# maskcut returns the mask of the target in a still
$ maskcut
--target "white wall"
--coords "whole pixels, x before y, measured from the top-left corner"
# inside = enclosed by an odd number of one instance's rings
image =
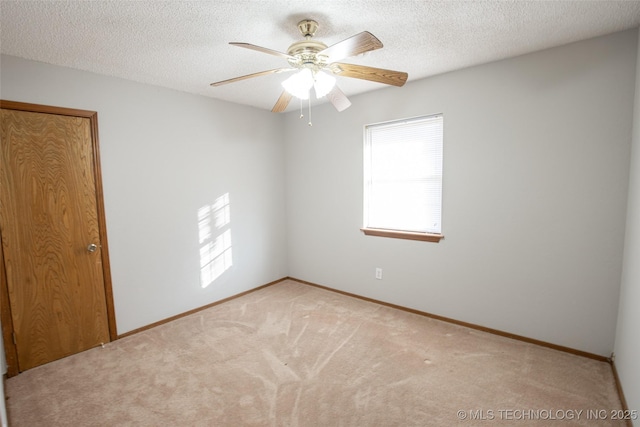
[[[627,222],[621,292],[615,349],[615,364],[621,380],[628,406],[631,410],[640,408],[640,342],[638,338],[640,329],[640,198],[640,50],[636,70],[635,103],[633,119],[633,141],[631,157],[631,170],[627,216]]]
[[[405,87],[384,89],[352,98],[353,106],[338,115],[328,104],[313,109],[313,128],[292,113],[286,116],[288,262],[290,276],[384,301],[609,357],[613,348],[621,272],[628,178],[637,32],[632,30],[408,83]],[[362,224],[362,128],[364,124],[434,113],[444,113],[444,161],[443,240],[439,244],[365,236],[359,230]],[[374,267],[383,267],[384,280],[374,280]]]
[[[0,86],[2,99],[97,111],[108,237],[118,333],[123,333],[278,279],[287,275],[284,211],[284,154],[281,139],[281,120],[269,112],[134,82],[3,56]],[[200,284],[200,257],[198,210],[227,192],[230,199],[233,266],[204,290]]]

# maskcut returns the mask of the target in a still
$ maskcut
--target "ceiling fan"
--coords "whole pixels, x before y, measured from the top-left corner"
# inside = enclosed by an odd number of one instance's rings
[[[342,111],[352,104],[345,95],[335,84],[334,75],[367,80],[400,87],[404,85],[408,77],[408,73],[359,65],[336,62],[345,58],[382,48],[383,44],[370,32],[364,31],[328,47],[322,42],[312,39],[318,27],[318,22],[308,19],[299,22],[298,27],[305,40],[291,44],[286,53],[247,43],[231,42],[229,44],[265,53],[286,59],[290,66],[258,72],[213,83],[210,85],[215,87],[255,77],[271,74],[298,71],[282,83],[284,90],[271,111],[284,112],[293,96],[303,99],[309,99],[312,86],[317,98],[326,97],[338,111]]]

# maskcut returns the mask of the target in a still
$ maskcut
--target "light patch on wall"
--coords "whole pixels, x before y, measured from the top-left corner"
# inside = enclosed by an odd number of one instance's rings
[[[203,206],[198,209],[198,221],[200,252],[200,282],[202,288],[206,288],[216,280],[226,271],[232,266],[232,247],[230,221],[230,208],[229,193],[226,193],[217,198],[213,204]]]

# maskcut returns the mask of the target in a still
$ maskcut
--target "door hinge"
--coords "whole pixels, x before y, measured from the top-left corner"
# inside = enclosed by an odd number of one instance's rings
[[[14,346],[15,345],[17,345],[16,335],[15,332],[12,332],[12,337]]]

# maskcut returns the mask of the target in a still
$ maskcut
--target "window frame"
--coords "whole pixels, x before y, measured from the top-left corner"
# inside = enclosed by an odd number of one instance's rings
[[[365,235],[370,236],[393,238],[439,243],[444,237],[443,233],[426,232],[372,227],[367,225],[367,208],[366,204],[368,195],[366,170],[367,166],[365,162],[370,161],[366,154],[370,148],[371,143],[368,140],[367,132],[368,128],[374,126],[387,125],[391,126],[398,123],[441,117],[442,119],[442,131],[444,140],[444,118],[442,113],[436,113],[382,122],[368,124],[363,127],[363,197],[362,205],[363,209],[362,215],[363,221],[363,225],[360,229]],[[440,217],[442,217],[442,175],[441,180]],[[442,147],[442,160],[444,156],[444,147]]]

